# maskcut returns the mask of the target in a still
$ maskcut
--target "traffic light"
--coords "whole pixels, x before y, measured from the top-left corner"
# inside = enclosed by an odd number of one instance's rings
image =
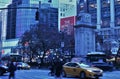
[[[39,13],[37,9],[35,16],[35,20],[39,20]]]

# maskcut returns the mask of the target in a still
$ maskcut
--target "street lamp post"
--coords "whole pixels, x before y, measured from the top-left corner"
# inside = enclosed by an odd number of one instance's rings
[[[32,40],[29,41],[29,46],[30,58],[30,64],[32,61],[33,54],[32,49],[32,43],[33,45]]]
[[[2,49],[2,42],[0,38],[0,61],[1,61]]]
[[[64,32],[60,32],[61,34],[61,46],[62,52],[64,55]]]

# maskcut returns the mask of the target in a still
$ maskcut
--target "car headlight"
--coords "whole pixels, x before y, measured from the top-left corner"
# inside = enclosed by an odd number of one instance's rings
[[[93,72],[92,70],[88,70],[86,71]]]
[[[17,67],[22,67],[22,65],[18,65]]]
[[[103,73],[103,70],[100,70],[101,73]]]

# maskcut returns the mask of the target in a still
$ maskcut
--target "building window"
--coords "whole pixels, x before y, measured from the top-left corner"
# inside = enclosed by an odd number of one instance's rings
[[[102,7],[109,7],[110,5],[110,1],[108,0],[103,0],[102,3]]]
[[[116,25],[118,25],[119,27],[120,23],[120,17],[118,15],[116,18]]]
[[[53,0],[49,0],[47,1],[51,3],[52,1]]]
[[[62,16],[62,13],[59,15]]]

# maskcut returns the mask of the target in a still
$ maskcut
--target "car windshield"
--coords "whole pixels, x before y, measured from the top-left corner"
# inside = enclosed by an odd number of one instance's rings
[[[23,63],[24,67],[25,66],[29,65],[27,63]]]
[[[86,68],[91,67],[89,65],[82,63],[80,63],[80,67],[85,67]]]

